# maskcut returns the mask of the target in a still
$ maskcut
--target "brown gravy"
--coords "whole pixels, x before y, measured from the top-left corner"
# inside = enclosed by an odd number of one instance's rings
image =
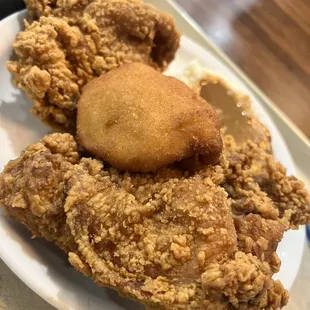
[[[256,143],[265,143],[269,144],[270,140],[270,136],[269,132],[257,119],[253,117],[251,109],[251,103],[249,97],[245,95],[240,95],[227,87],[224,82],[220,81],[205,81],[201,82],[200,92],[200,96],[216,108],[220,116],[223,130],[226,135],[232,135],[237,143],[242,143],[248,140],[251,140]]]

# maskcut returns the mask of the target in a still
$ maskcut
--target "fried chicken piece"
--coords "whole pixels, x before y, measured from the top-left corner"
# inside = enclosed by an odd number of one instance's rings
[[[111,281],[115,282],[119,290],[157,309],[239,309],[246,308],[251,309],[251,305],[258,304],[255,309],[263,309],[267,306],[271,309],[277,309],[284,306],[287,302],[288,295],[281,285],[275,297],[274,288],[278,285],[269,278],[271,273],[268,264],[259,262],[255,257],[238,252],[234,259],[226,260],[220,259],[210,264],[207,254],[212,255],[216,253],[211,245],[211,252],[196,250],[198,260],[196,264],[203,268],[197,271],[198,266],[186,255],[194,256],[190,245],[190,252],[186,249],[188,240],[183,238],[186,227],[198,227],[198,231],[207,237],[206,246],[212,241],[213,228],[217,229],[215,223],[205,230],[201,224],[188,225],[181,219],[185,210],[187,212],[192,190],[187,190],[187,182],[183,181],[180,188],[174,187],[164,203],[168,203],[162,212],[154,211],[155,217],[150,220],[150,213],[151,203],[147,203],[148,213],[141,218],[136,210],[132,210],[134,217],[130,217],[131,223],[138,223],[138,229],[132,228],[139,236],[131,236],[131,226],[128,222],[128,214],[133,214],[129,211],[125,211],[129,204],[121,200],[125,207],[114,206],[109,218],[105,212],[101,213],[103,209],[110,205],[109,200],[110,189],[107,195],[105,189],[95,190],[95,196],[89,195],[89,187],[94,188],[90,179],[78,179],[76,189],[69,191],[70,202],[67,214],[71,229],[77,234],[76,241],[84,252],[79,255],[69,254],[70,261],[80,271],[91,269],[96,274],[95,281],[103,286],[110,285]],[[140,187],[135,193],[137,200],[145,202],[156,197],[163,186],[156,183]],[[123,278],[115,277],[114,273],[101,261],[103,250],[108,248],[105,258],[114,267],[116,271],[121,270]],[[110,234],[109,227],[102,223],[108,223],[113,220],[123,224]],[[101,194],[105,197],[103,206],[94,209],[93,203],[99,207]],[[214,217],[206,214],[206,218],[216,222],[217,214],[212,212]],[[221,247],[223,236],[218,236],[218,242],[213,244]],[[153,196],[149,197],[149,186],[153,186]],[[194,239],[190,244],[199,246],[199,241]],[[181,195],[174,196],[174,191],[179,192],[181,188]],[[171,250],[174,258],[170,261]],[[175,186],[180,182],[173,180]],[[208,192],[213,194],[213,190],[209,188]],[[136,281],[136,272],[140,280]],[[168,221],[172,215],[173,222]],[[194,211],[198,218],[202,217]],[[167,195],[166,189],[162,194]],[[177,278],[182,274],[182,279]]]
[[[0,204],[10,207],[5,209],[7,214],[16,220],[22,223],[31,231],[33,235],[43,237],[49,241],[53,241],[59,246],[66,251],[72,250],[73,242],[73,238],[67,226],[63,207],[66,197],[65,190],[66,174],[73,164],[79,163],[79,155],[77,151],[77,146],[72,136],[68,134],[60,135],[55,134],[45,137],[39,142],[30,146],[23,152],[19,158],[11,161],[6,165],[5,169],[0,177]]]
[[[276,252],[278,244],[281,240],[286,229],[279,221],[265,219],[256,214],[249,214],[245,216],[235,216],[234,219],[235,226],[238,238],[238,247],[240,251],[247,253],[251,253],[261,260],[269,263],[272,272],[278,272],[281,266],[281,262]]]
[[[146,172],[157,170],[174,162],[198,156],[201,161],[208,164],[218,162],[222,148],[222,139],[220,133],[220,124],[218,116],[215,110],[183,83],[174,78],[165,76],[148,66],[138,63],[131,63],[113,70],[93,80],[86,86],[78,104],[77,135],[80,143],[92,154],[109,163],[114,167],[121,170]]]
[[[28,6],[35,15],[44,15],[31,24],[26,22],[26,30],[19,33],[13,46],[18,57],[18,61],[9,61],[7,65],[9,71],[13,74],[16,85],[25,91],[34,104],[31,111],[45,123],[53,128],[75,133],[76,119],[76,105],[84,86],[95,77],[122,64],[132,62],[142,62],[155,68],[160,71],[164,70],[173,59],[179,44],[179,34],[176,29],[172,17],[140,1],[126,0],[60,1],[28,1]]]
[[[222,184],[226,191],[232,199],[232,208],[235,215],[252,213],[257,214],[266,219],[272,219],[277,220],[288,229],[296,229],[300,226],[310,222],[310,207],[309,209],[310,197],[302,181],[296,179],[295,177],[286,175],[286,170],[281,163],[275,161],[273,156],[260,147],[250,141],[240,146],[236,145],[233,138],[229,136],[225,138],[225,154],[228,164],[225,173],[225,179]]]
[[[62,17],[66,19],[72,18],[74,23],[75,16],[80,16],[85,8],[95,0],[25,0],[26,7],[30,16],[31,20],[38,20],[42,16],[52,16]],[[135,2],[140,3],[143,1],[137,0],[124,0],[130,2]]]
[[[202,277],[202,287],[208,291],[208,295],[220,298],[224,296],[229,299],[230,304],[224,309],[279,309],[286,305],[288,301],[288,293],[283,287],[280,281],[275,281],[265,276],[270,273],[269,264],[259,262],[255,256],[241,252],[237,252],[234,259],[221,264],[219,263],[210,264],[206,269]],[[218,309],[211,307],[209,309]],[[249,297],[251,298],[249,302]]]
[[[211,178],[212,182],[224,188],[232,200],[231,206],[234,217],[238,240],[238,248],[246,253],[250,253],[264,261],[268,262],[273,272],[278,272],[281,263],[276,253],[277,247],[282,238],[284,231],[290,228],[294,229],[310,221],[308,205],[309,196],[302,182],[284,174],[283,166],[277,163],[264,145],[257,146],[250,142],[245,143],[242,147],[236,144],[232,136],[226,136],[223,155],[219,164],[215,166],[201,166],[197,173],[199,176]],[[171,167],[159,171],[155,174],[122,174],[113,169],[110,173],[119,185],[125,187],[127,191],[134,193],[139,190],[140,185],[151,184],[155,182],[163,182],[171,178],[178,178],[189,174],[176,168]],[[295,188],[289,193],[281,190],[281,186],[278,190],[278,197],[274,195],[270,196],[264,189],[260,172],[267,168],[257,168],[257,162],[266,163],[272,167],[278,167],[273,173],[281,176],[282,184],[291,184]],[[291,217],[285,216],[278,202],[281,199],[287,203],[285,206],[287,214],[296,214]],[[274,174],[270,175],[268,180],[273,180],[274,187],[278,189]],[[152,196],[151,188],[144,186],[143,190]]]
[[[198,299],[203,292],[198,282],[204,269],[210,262],[225,261],[236,252],[236,239],[228,201],[224,192],[210,181],[194,177],[190,179],[172,179],[167,182],[154,184],[151,197],[144,193],[143,187],[135,196],[124,191],[122,187],[114,187],[109,178],[96,179],[86,174],[70,183],[65,209],[67,214],[67,220],[80,251],[80,255],[70,254],[70,260],[77,269],[90,267],[94,281],[103,286],[111,286],[144,303],[167,309],[190,305],[192,302],[201,303]]]
[[[273,272],[277,272],[281,264],[276,252],[278,244],[282,239],[284,231],[291,229],[296,229],[300,226],[310,222],[310,213],[308,205],[310,200],[309,195],[305,189],[302,182],[291,176],[286,176],[286,169],[279,163],[275,161],[273,157],[266,148],[256,145],[250,141],[242,145],[237,145],[231,136],[225,136],[224,156],[227,164],[222,164],[224,176],[221,185],[232,200],[231,204],[238,238],[238,248],[246,253],[251,253],[260,259],[268,262]]]
[[[19,159],[9,163],[0,177],[0,203],[4,204],[8,214],[25,224],[34,234],[55,242],[69,253],[69,260],[75,268],[86,275],[91,276],[99,285],[113,287],[122,294],[140,301],[150,308],[166,309],[277,309],[286,304],[288,296],[287,292],[280,283],[271,279],[272,272],[267,263],[252,255],[237,251],[235,231],[230,209],[230,201],[222,188],[216,182],[220,182],[223,177],[216,177],[225,169],[209,166],[204,169],[205,173],[190,176],[172,168],[163,169],[155,174],[147,174],[113,173],[113,169],[105,169],[100,161],[87,158],[79,159],[76,145],[71,136],[66,134],[53,134],[26,149]],[[41,200],[43,206],[38,213],[36,205]],[[34,193],[28,184],[34,184],[38,190]],[[14,216],[16,209],[22,209],[18,218]],[[56,199],[50,199],[55,192]]]

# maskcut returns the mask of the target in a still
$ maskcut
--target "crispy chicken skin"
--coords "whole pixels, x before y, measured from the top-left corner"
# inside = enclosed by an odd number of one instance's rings
[[[241,147],[234,144],[232,138],[226,138],[222,159],[217,166],[201,166],[199,173],[191,175],[174,167],[164,168],[155,173],[122,173],[113,168],[104,167],[101,161],[79,156],[77,145],[70,134],[52,134],[26,149],[19,158],[9,163],[0,177],[0,203],[4,205],[7,214],[27,226],[35,236],[43,237],[54,242],[68,253],[69,261],[77,270],[90,277],[101,286],[112,287],[124,295],[140,301],[150,309],[277,309],[287,304],[288,294],[279,281],[273,281],[271,275],[280,267],[275,251],[285,229],[309,222],[309,214],[306,208],[309,198],[301,182],[281,174],[281,179],[277,174],[282,169],[270,170],[270,188],[276,188],[275,184],[280,178],[286,187],[277,187],[278,191],[265,192],[257,185],[263,178],[255,179],[253,163],[277,165],[265,150],[250,152],[251,142]],[[250,180],[250,171],[233,178],[233,171],[239,171],[241,158],[248,163],[243,167],[252,172],[253,184],[245,193],[226,193],[233,179],[241,182],[244,177]],[[243,199],[245,208],[237,208],[237,199]],[[287,206],[284,211],[279,201],[284,200]],[[289,187],[292,191],[280,190]]]
[[[273,272],[278,272],[280,268],[281,262],[276,253],[277,247],[282,238],[285,231],[285,226],[278,221],[265,219],[256,214],[249,214],[245,216],[234,216],[234,221],[238,239],[238,249],[246,253],[251,253],[261,260],[269,263],[270,267]]]
[[[237,146],[232,137],[226,137],[225,144],[226,157],[228,165],[225,169],[225,180],[222,184],[232,201],[232,209],[235,215],[251,213],[258,214],[265,219],[277,220],[287,228],[293,229],[297,229],[299,225],[303,225],[310,222],[309,195],[302,182],[298,180],[293,176],[286,176],[286,170],[281,163],[275,161],[272,154],[268,153],[262,148],[250,141],[244,144]]]
[[[22,153],[20,157],[9,162],[0,178],[0,203],[11,208],[6,208],[9,215],[26,226],[31,231],[33,235],[43,237],[49,241],[55,242],[63,249],[68,251],[73,244],[73,238],[66,225],[65,213],[63,207],[66,199],[65,188],[66,175],[71,166],[79,162],[79,155],[77,151],[77,146],[72,136],[68,134],[61,135],[54,135],[45,137],[39,142],[30,146]]]
[[[279,271],[281,262],[277,255],[276,251],[278,244],[281,240],[284,232],[289,229],[296,229],[300,226],[310,222],[310,211],[309,207],[310,199],[309,195],[302,182],[291,176],[286,176],[286,170],[280,163],[275,161],[272,155],[264,146],[258,146],[254,143],[250,141],[241,145],[237,145],[231,136],[225,136],[225,152],[226,164],[223,171],[224,177],[221,185],[225,190],[231,200],[231,206],[238,238],[238,248],[247,253],[251,253],[259,258],[268,262],[273,272]]]
[[[30,24],[26,21],[26,30],[19,33],[13,46],[18,59],[14,61],[9,61],[7,65],[8,70],[12,73],[17,86],[25,91],[27,95],[34,102],[32,112],[50,127],[64,131],[74,132],[76,119],[76,104],[84,86],[95,77],[122,64],[132,62],[141,62],[151,66],[162,72],[172,60],[179,45],[179,36],[172,17],[141,1],[125,0],[63,1],[32,1],[28,0],[27,4],[32,16],[37,16],[36,20]]]

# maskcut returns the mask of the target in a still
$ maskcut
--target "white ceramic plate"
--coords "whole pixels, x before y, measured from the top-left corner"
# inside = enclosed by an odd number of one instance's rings
[[[91,310],[97,310],[142,309],[142,307],[127,299],[120,298],[114,291],[97,287],[92,281],[74,271],[67,262],[66,255],[52,245],[42,240],[30,240],[31,235],[24,227],[5,217],[0,212],[0,257],[19,278],[44,299],[58,309]],[[23,20],[26,12],[21,12],[10,16],[0,23],[0,149],[0,172],[8,161],[18,156],[21,150],[30,144],[36,142],[48,132],[47,128],[43,125],[29,112],[31,105],[22,92],[14,87],[11,82],[11,77],[6,68],[6,61],[12,57],[12,44],[17,33],[23,29]],[[170,67],[169,74],[176,75],[181,73],[191,60],[197,59],[201,65],[217,72],[244,91],[250,93],[233,74],[229,69],[222,64],[211,54],[183,36],[180,49],[175,60]],[[277,252],[282,260],[281,272],[277,275],[286,288],[290,289],[298,271],[302,255],[305,235],[303,230],[286,232]],[[289,152],[278,131],[258,101],[254,101],[254,108],[261,121],[270,129],[273,140],[273,148],[276,158],[288,168],[289,173],[294,173],[293,164]]]

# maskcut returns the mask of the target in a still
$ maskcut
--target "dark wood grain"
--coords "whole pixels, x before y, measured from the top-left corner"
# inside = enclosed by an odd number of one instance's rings
[[[310,138],[310,0],[304,0],[184,0],[176,0],[202,27],[207,34],[233,61],[238,64],[252,80],[290,117],[305,134]]]

